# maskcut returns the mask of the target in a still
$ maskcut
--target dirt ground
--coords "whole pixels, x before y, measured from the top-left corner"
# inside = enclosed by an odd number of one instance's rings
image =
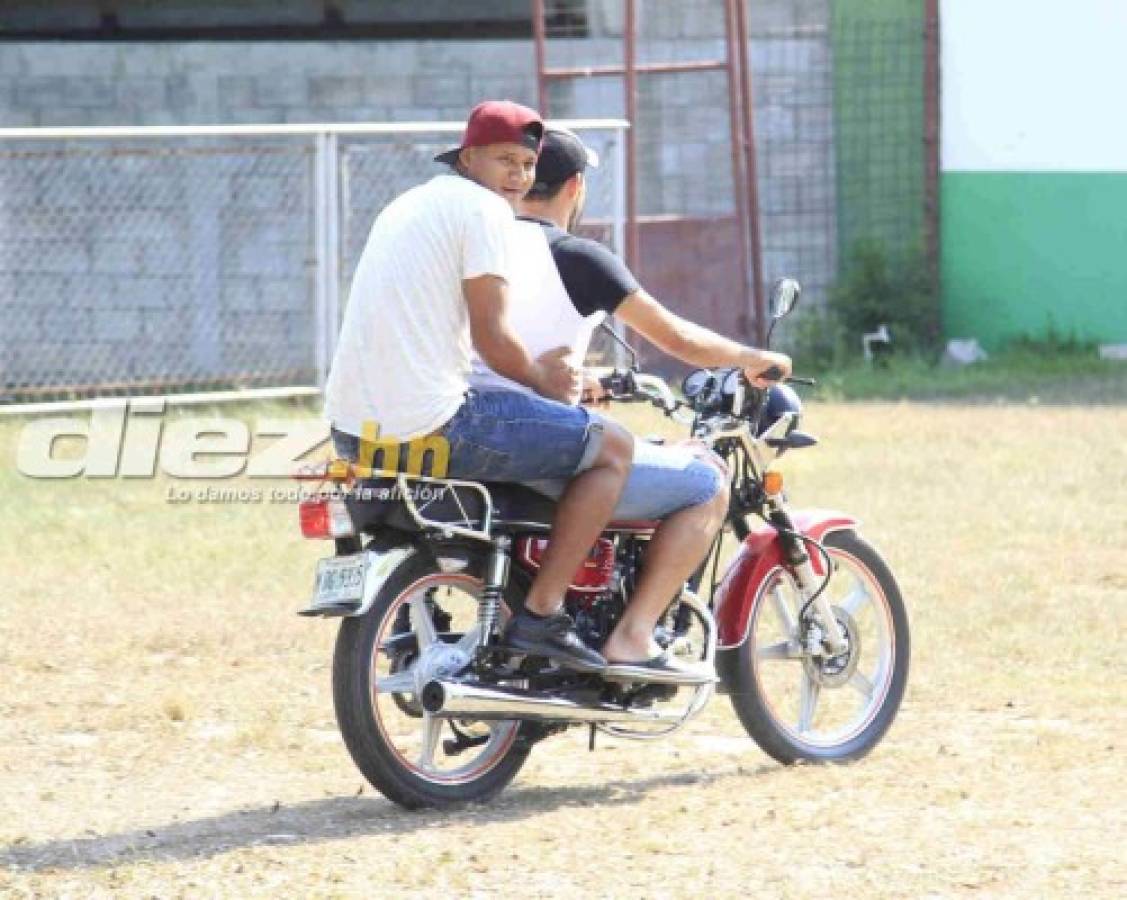
[[[13,472],[18,422],[0,423],[0,572],[0,897],[700,896],[1125,896],[1127,816],[1125,617],[1127,613],[1127,408],[941,404],[811,405],[806,424],[824,443],[783,462],[793,504],[848,509],[890,561],[909,603],[914,640],[912,677],[898,721],[871,757],[847,767],[779,767],[746,737],[723,697],[675,739],[645,745],[601,737],[593,754],[579,729],[539,745],[516,782],[494,803],[450,812],[407,813],[373,793],[353,766],[335,730],[328,679],[336,624],[293,615],[309,594],[313,561],[328,548],[300,538],[292,505],[167,503],[168,479],[32,481]]]

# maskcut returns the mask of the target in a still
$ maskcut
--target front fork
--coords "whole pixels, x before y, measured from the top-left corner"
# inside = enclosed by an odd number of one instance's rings
[[[784,557],[794,577],[803,606],[812,598],[817,622],[821,627],[830,657],[839,655],[849,650],[846,638],[824,591],[819,590],[829,571],[823,576],[819,576],[813,566],[810,554],[807,549],[807,541],[797,536],[797,531],[780,497],[767,496],[768,519],[778,530]],[[743,528],[746,533],[746,525],[741,521]]]

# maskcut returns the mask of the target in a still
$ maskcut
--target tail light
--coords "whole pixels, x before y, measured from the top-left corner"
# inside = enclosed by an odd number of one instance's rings
[[[343,499],[329,496],[318,496],[301,501],[299,505],[299,514],[302,533],[304,537],[312,539],[329,539],[353,536],[355,532],[351,516]]]

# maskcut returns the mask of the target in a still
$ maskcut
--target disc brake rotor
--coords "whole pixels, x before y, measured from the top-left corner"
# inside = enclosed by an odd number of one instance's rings
[[[861,655],[861,638],[858,626],[852,615],[840,607],[832,606],[834,617],[842,631],[847,646],[845,652],[832,656],[820,656],[804,655],[802,661],[805,671],[811,680],[825,687],[838,687],[847,683],[857,669]]]

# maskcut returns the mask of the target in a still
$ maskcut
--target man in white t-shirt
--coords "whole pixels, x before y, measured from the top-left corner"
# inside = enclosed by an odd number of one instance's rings
[[[598,159],[573,132],[549,127],[544,137],[534,185],[521,204],[517,227],[524,264],[513,269],[511,322],[533,353],[563,341],[569,346],[569,358],[581,366],[594,326],[611,312],[670,355],[696,366],[740,366],[753,384],[767,386],[763,374],[775,367],[780,378],[790,373],[791,361],[786,355],[747,347],[675,315],[646,292],[623,263],[604,245],[569,234],[581,215],[585,199],[585,170]],[[602,649],[610,672],[676,680],[693,676],[673,658],[663,654],[653,639],[655,625],[671,600],[704,559],[728,510],[727,477],[699,447],[653,445],[637,441],[630,476],[613,516],[618,519],[661,520],[647,551],[647,562],[625,614]],[[511,385],[478,360],[470,383],[482,387]],[[562,488],[561,482],[533,482],[535,488],[555,497]]]
[[[508,324],[505,313],[512,257],[509,245],[514,206],[531,186],[544,125],[534,111],[509,101],[486,101],[472,110],[460,147],[436,157],[453,169],[397,197],[377,217],[357,267],[325,393],[325,410],[339,454],[357,459],[361,436],[402,441],[438,434],[450,443],[448,476],[473,480],[521,482],[544,478],[569,482],[558,504],[549,546],[523,610],[514,616],[506,635],[509,645],[528,654],[545,656],[580,671],[601,671],[606,660],[582,643],[561,604],[569,582],[611,515],[629,470],[633,439],[627,430],[566,402],[579,395],[579,371],[563,359],[566,349],[550,349],[534,359]],[[468,381],[471,347],[498,373],[531,391],[470,391]]]

